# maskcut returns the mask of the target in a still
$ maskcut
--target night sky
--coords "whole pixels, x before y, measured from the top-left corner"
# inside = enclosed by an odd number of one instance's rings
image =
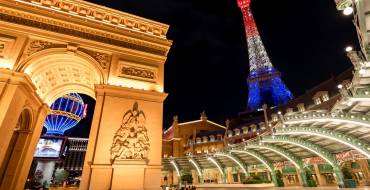
[[[248,91],[246,81],[249,69],[247,47],[242,16],[237,6],[236,0],[216,0],[123,0],[118,1],[96,0],[88,1],[168,24],[170,28],[167,35],[174,43],[169,53],[165,68],[165,92],[169,94],[164,106],[164,128],[168,128],[171,124],[173,115],[178,115],[180,122],[199,119],[201,111],[205,110],[209,119],[224,125],[225,119],[237,116],[238,112],[244,111],[246,107]],[[350,17],[344,15],[336,10],[334,0],[299,1],[295,0],[276,1],[266,0],[253,0],[252,5],[252,10],[263,41],[266,49],[274,66],[282,73],[282,79],[296,97],[323,81],[346,70],[352,65],[345,54],[344,48],[349,45],[357,46],[357,37]]]

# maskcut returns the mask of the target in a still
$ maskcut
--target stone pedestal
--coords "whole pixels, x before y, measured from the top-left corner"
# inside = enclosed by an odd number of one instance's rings
[[[167,94],[106,85],[96,85],[96,104],[85,161],[80,189],[83,190],[98,190],[102,189],[123,190],[143,190],[160,189],[161,181],[161,162],[163,101]],[[138,144],[136,140],[142,138],[140,131],[144,128],[147,130],[145,140]],[[143,146],[147,146],[146,142],[149,143],[149,148],[144,151],[139,148]],[[129,122],[137,120],[140,124],[137,126]],[[134,131],[139,129],[138,133]]]
[[[145,171],[147,163],[145,160],[118,160],[120,161],[115,161],[112,166],[113,170],[112,184],[111,189],[114,190],[139,190],[144,189],[144,185],[143,180],[145,177]]]

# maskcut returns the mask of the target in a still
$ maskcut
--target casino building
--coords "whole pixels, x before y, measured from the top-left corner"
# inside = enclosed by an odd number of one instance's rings
[[[370,80],[369,42],[370,36],[370,18],[366,13],[370,11],[370,2],[365,0],[354,1],[346,0],[336,0],[337,9],[346,14],[353,14],[357,31],[360,37],[361,48],[357,50],[346,48],[347,55],[354,66],[339,75],[331,78],[314,87],[299,97],[291,98],[290,92],[280,93],[283,104],[274,105],[271,97],[278,97],[273,95],[265,101],[267,105],[261,105],[260,98],[255,94],[260,91],[253,85],[259,82],[264,85],[263,92],[271,89],[267,81],[279,76],[265,71],[261,72],[262,78],[258,79],[258,69],[251,68],[251,72],[257,74],[248,78],[250,91],[248,103],[251,107],[236,117],[226,121],[224,126],[212,125],[206,125],[207,121],[204,117],[199,120],[180,122],[176,116],[172,124],[163,134],[163,154],[162,185],[175,185],[184,184],[190,174],[193,184],[204,185],[209,184],[258,183],[277,186],[327,186],[350,187],[370,185]],[[251,61],[257,66],[262,64],[262,68],[273,68],[264,50],[255,26],[252,22],[254,18],[248,12],[250,0],[241,0],[237,2],[245,17],[248,42],[258,44],[250,47],[253,51],[249,50],[252,60],[261,55],[267,57]],[[280,80],[281,90],[287,89]],[[263,51],[254,55],[254,51]]]

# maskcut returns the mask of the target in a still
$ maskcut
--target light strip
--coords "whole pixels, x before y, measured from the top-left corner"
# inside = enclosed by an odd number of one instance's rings
[[[330,136],[323,135],[318,133],[313,133],[309,131],[301,132],[297,131],[297,132],[292,131],[290,132],[277,132],[276,135],[281,135],[298,134],[308,134],[316,136],[319,136],[325,138],[331,139],[331,140],[339,142],[352,148],[360,152],[366,156],[370,159],[370,154],[363,150],[357,147],[356,146],[346,142],[340,139],[334,138]]]
[[[217,153],[214,155],[219,156],[223,156],[227,157],[232,160],[240,166],[245,174],[247,174],[247,170],[244,168],[243,164],[242,164],[232,156],[231,156],[227,154]]]
[[[214,158],[210,157],[206,158],[213,163],[215,166],[216,164],[216,166],[221,174],[221,175],[225,176],[224,175],[222,168],[217,162]]]
[[[180,172],[178,167],[176,163],[174,161],[170,161],[170,162],[174,167],[176,171],[178,176],[180,176]]]
[[[296,168],[301,169],[303,168],[299,167],[297,163],[292,159],[286,155],[287,154],[281,153],[281,152],[271,148],[262,146],[260,146],[256,148],[266,149],[277,153],[284,157],[294,164]]]
[[[192,159],[189,159],[189,163],[190,162],[193,164],[197,171],[199,176],[202,177],[202,174],[200,169],[197,163],[194,163],[196,162]]]
[[[193,121],[186,122],[180,123],[177,124],[179,125],[183,125],[195,123],[203,121],[201,120],[195,120]]]
[[[329,159],[325,158],[327,157],[318,152],[303,145],[289,141],[285,140],[277,140],[279,141],[273,140],[262,140],[262,142],[282,142],[291,144],[301,147],[310,151],[314,153],[322,158],[326,161],[331,165],[334,167],[335,167],[334,163],[332,163]]]
[[[224,129],[226,129],[226,127],[214,122],[207,120],[207,122],[208,122],[215,125]]]
[[[233,150],[230,151],[232,152],[241,153],[245,153],[252,156],[258,160],[262,163],[268,168],[271,173],[272,169],[264,160],[263,160],[257,156],[247,151]]]
[[[314,122],[319,122],[317,121],[326,122],[338,122],[349,123],[364,126],[370,128],[370,124],[367,124],[362,122],[349,120],[337,118],[321,118],[309,119],[305,119],[303,118],[302,120],[294,121],[284,121],[284,124],[295,124],[299,123]]]

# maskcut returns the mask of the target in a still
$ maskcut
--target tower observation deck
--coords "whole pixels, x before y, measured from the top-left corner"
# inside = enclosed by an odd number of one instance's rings
[[[288,90],[286,86],[283,82],[280,77],[281,75],[279,71],[275,69],[270,60],[264,47],[263,43],[261,39],[254,19],[250,8],[250,4],[251,0],[237,0],[238,5],[241,10],[243,17],[245,28],[247,40],[248,47],[249,61],[250,72],[247,81],[249,90],[248,105],[247,111],[253,111],[261,108],[264,103],[270,106],[276,106],[281,104],[285,104],[294,97],[293,96],[292,93]]]

